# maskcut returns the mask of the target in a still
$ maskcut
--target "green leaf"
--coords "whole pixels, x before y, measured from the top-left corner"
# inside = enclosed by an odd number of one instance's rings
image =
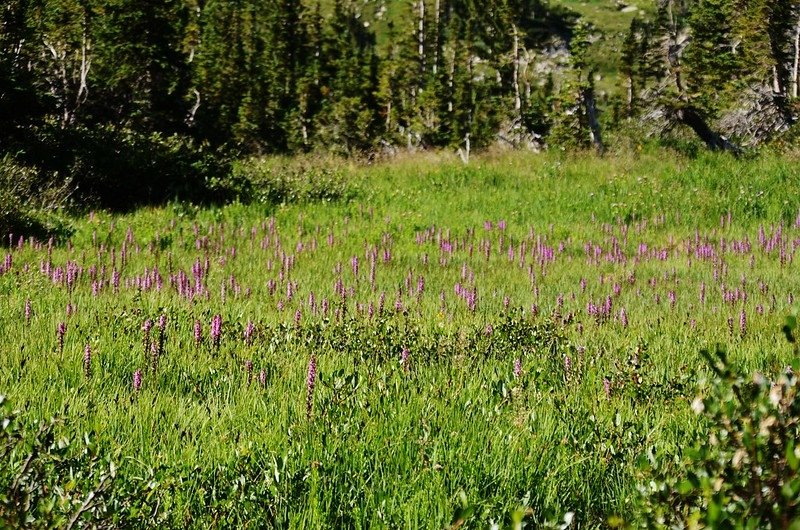
[[[795,441],[790,439],[787,443],[785,457],[789,466],[793,471],[797,471],[800,460],[795,452]]]
[[[695,487],[690,480],[686,479],[678,483],[676,487],[677,490],[680,495],[686,495],[693,491]]]

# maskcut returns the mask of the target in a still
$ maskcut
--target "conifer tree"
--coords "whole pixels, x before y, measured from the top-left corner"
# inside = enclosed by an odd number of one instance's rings
[[[190,74],[187,58],[182,43],[189,17],[188,6],[183,0],[108,0],[97,4],[94,35],[94,58],[88,81],[96,88],[90,102],[94,119],[124,125],[144,131],[161,131],[170,133],[183,130],[187,111],[186,98],[189,91]]]
[[[339,148],[350,154],[361,152],[369,148],[375,137],[379,120],[376,91],[379,67],[375,36],[370,27],[370,21],[366,20],[350,0],[336,0],[328,29],[323,38],[322,53],[323,59],[323,105],[317,121],[317,129],[323,142],[330,146]]]

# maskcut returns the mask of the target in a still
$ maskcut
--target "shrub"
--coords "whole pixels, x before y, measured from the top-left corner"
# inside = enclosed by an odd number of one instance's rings
[[[346,179],[344,171],[335,165],[335,161],[312,158],[302,158],[290,160],[281,158],[254,158],[234,164],[233,169],[229,178],[212,182],[211,189],[235,194],[238,199],[244,202],[256,202],[268,204],[281,204],[338,200],[351,198],[355,193],[354,185]]]
[[[71,187],[69,180],[59,183],[55,175],[48,180],[34,169],[17,164],[9,155],[0,159],[0,244],[11,243],[8,239],[8,234],[43,237],[49,235],[65,235],[68,231],[68,226],[61,214],[68,201]]]
[[[772,381],[760,374],[746,378],[731,367],[724,352],[719,349],[714,353],[704,352],[712,371],[712,376],[705,388],[706,396],[696,398],[691,407],[703,416],[709,427],[708,436],[701,437],[692,448],[671,462],[659,463],[651,456],[649,466],[653,476],[641,489],[644,496],[644,516],[646,527],[691,528],[800,529],[800,400],[797,374],[800,369],[800,360],[796,359],[786,373]],[[790,317],[784,330],[788,339],[799,354],[795,335],[797,327],[796,317]]]
[[[11,409],[4,396],[0,394],[0,528],[54,529],[59,528],[136,528],[155,527],[163,523],[165,513],[159,509],[160,482],[164,480],[163,470],[149,469],[137,472],[135,477],[120,475],[117,466],[119,455],[104,454],[88,433],[76,440],[59,435],[59,428],[63,421],[63,417],[56,417],[30,425],[21,420],[19,413]]]
[[[140,205],[161,203],[177,198],[196,202],[223,201],[228,197],[214,197],[205,183],[214,176],[227,174],[231,167],[225,151],[213,150],[196,143],[186,136],[154,133],[148,134],[127,129],[108,126],[98,126],[93,128],[77,127],[66,129],[44,127],[27,131],[28,136],[23,149],[14,157],[22,163],[37,169],[42,177],[50,182],[55,182],[64,175],[68,176],[76,203],[120,210],[127,210]]]

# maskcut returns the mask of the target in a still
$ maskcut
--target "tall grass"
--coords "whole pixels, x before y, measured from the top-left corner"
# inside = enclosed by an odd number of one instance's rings
[[[64,246],[14,238],[1,277],[0,389],[28,422],[66,411],[60,433],[79,439],[84,432],[117,461],[121,483],[153,487],[130,520],[174,527],[443,527],[462,520],[477,527],[513,524],[516,517],[540,525],[574,511],[576,525],[602,527],[613,514],[635,521],[636,461],[645,452],[670,456],[704,428],[689,407],[704,367],[699,350],[719,342],[728,344],[731,360],[743,369],[778,374],[792,355],[777,333],[798,295],[796,251],[800,241],[800,182],[792,159],[767,157],[743,162],[713,155],[693,160],[646,153],[613,159],[510,154],[488,155],[469,166],[439,157],[412,160],[346,170],[351,197],[321,203],[281,201],[203,209],[182,205],[142,209],[124,216],[96,212],[76,222],[77,231]],[[309,359],[316,358],[316,384],[307,413]],[[216,315],[221,321],[218,344],[211,336]],[[86,377],[86,345],[91,349],[91,377]],[[61,353],[57,329],[66,325]],[[141,371],[141,388],[134,388],[135,371]],[[163,340],[157,322],[166,317]]]

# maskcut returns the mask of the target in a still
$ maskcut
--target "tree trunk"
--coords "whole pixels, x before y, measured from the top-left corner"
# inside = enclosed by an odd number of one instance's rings
[[[519,36],[517,28],[515,24],[512,24],[513,40],[513,80],[512,80],[515,99],[514,101],[516,118],[521,119],[521,99],[519,81],[520,61],[519,40]]]
[[[598,154],[604,154],[605,148],[602,139],[600,126],[598,121],[596,104],[593,87],[590,86],[583,90],[581,95],[585,108],[586,115],[590,133],[590,138]],[[591,72],[589,75],[593,75]]]
[[[792,76],[792,86],[791,95],[794,99],[798,97],[798,85],[800,81],[799,77],[800,55],[800,16],[798,16],[796,27],[794,46],[794,58]]]
[[[741,153],[741,149],[719,133],[712,130],[703,117],[692,107],[685,107],[674,110],[674,117],[681,123],[691,128],[706,145],[711,151],[723,151],[732,153],[737,155]]]
[[[630,118],[633,116],[634,88],[634,81],[632,75],[627,75],[627,117]]]
[[[424,0],[419,0],[418,41],[418,50],[420,78],[420,87],[422,84],[422,78],[423,78],[426,66],[425,61],[425,27],[424,23],[425,15],[425,5]]]
[[[91,65],[91,42],[87,37],[87,29],[84,24],[81,49],[81,61],[79,75],[79,87],[77,93],[75,105],[75,111],[77,111],[78,107],[85,102],[88,97],[88,87],[87,80]]]
[[[434,7],[435,11],[434,15],[435,19],[434,23],[436,35],[435,34],[434,55],[432,69],[432,73],[437,76],[440,57],[441,40],[440,15],[440,0],[435,0],[435,5]]]

